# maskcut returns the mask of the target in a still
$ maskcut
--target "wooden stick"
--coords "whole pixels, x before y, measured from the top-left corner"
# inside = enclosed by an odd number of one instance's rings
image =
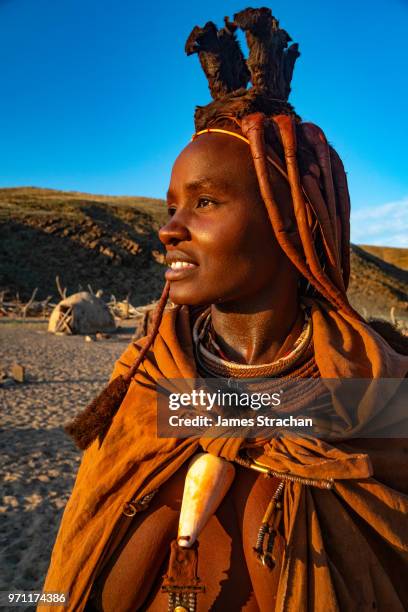
[[[25,320],[27,312],[30,306],[33,304],[35,296],[38,290],[38,288],[39,287],[35,288],[31,296],[31,297],[27,303],[23,308],[22,311],[23,313],[23,317]]]
[[[63,331],[62,327],[65,323],[65,322],[71,314],[72,312],[72,306],[69,306],[66,312],[64,313],[62,318],[58,319],[58,320],[55,331],[58,332]],[[70,333],[72,333],[72,330],[69,328]]]
[[[56,285],[59,293],[62,300],[66,299],[66,288],[63,290],[61,285],[59,275],[57,275],[55,281],[56,279]]]

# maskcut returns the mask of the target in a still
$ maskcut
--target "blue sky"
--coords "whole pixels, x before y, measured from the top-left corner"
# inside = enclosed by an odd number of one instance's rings
[[[209,103],[210,96],[196,56],[187,58],[183,52],[185,40],[193,26],[211,20],[221,25],[223,17],[246,7],[245,2],[207,0],[138,2],[130,0],[0,0],[0,186],[31,185],[97,193],[164,197],[173,160],[193,133],[193,113],[195,105]],[[408,247],[408,156],[404,147],[407,137],[407,53],[408,0],[309,0],[277,0],[269,5],[281,24],[300,45],[301,56],[297,61],[290,99],[303,119],[319,124],[344,161],[348,175],[353,207],[352,239],[357,242]]]

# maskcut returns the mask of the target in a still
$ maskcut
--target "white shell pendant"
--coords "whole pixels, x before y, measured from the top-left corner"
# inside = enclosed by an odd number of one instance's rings
[[[200,453],[193,458],[189,465],[186,477],[181,508],[177,541],[179,546],[188,548],[192,546],[205,526],[220,504],[232,483],[235,475],[235,469],[232,463],[220,457],[206,453]]]

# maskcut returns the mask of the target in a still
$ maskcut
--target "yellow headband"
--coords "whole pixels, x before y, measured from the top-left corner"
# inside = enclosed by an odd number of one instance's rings
[[[199,135],[209,133],[217,133],[226,134],[232,136],[241,140],[245,142],[249,145],[249,140],[240,134],[236,132],[226,130],[218,128],[207,128],[195,133],[192,137],[192,141],[196,139]],[[267,156],[267,159],[279,172],[287,181],[289,184],[289,179],[287,174],[278,163],[274,161],[271,157]]]

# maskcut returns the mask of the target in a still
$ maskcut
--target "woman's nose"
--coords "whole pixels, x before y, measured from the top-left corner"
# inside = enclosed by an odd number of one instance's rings
[[[180,242],[190,239],[190,233],[185,223],[183,222],[182,215],[180,215],[176,212],[163,227],[160,228],[159,233],[159,238],[162,243],[166,246],[178,244]]]

